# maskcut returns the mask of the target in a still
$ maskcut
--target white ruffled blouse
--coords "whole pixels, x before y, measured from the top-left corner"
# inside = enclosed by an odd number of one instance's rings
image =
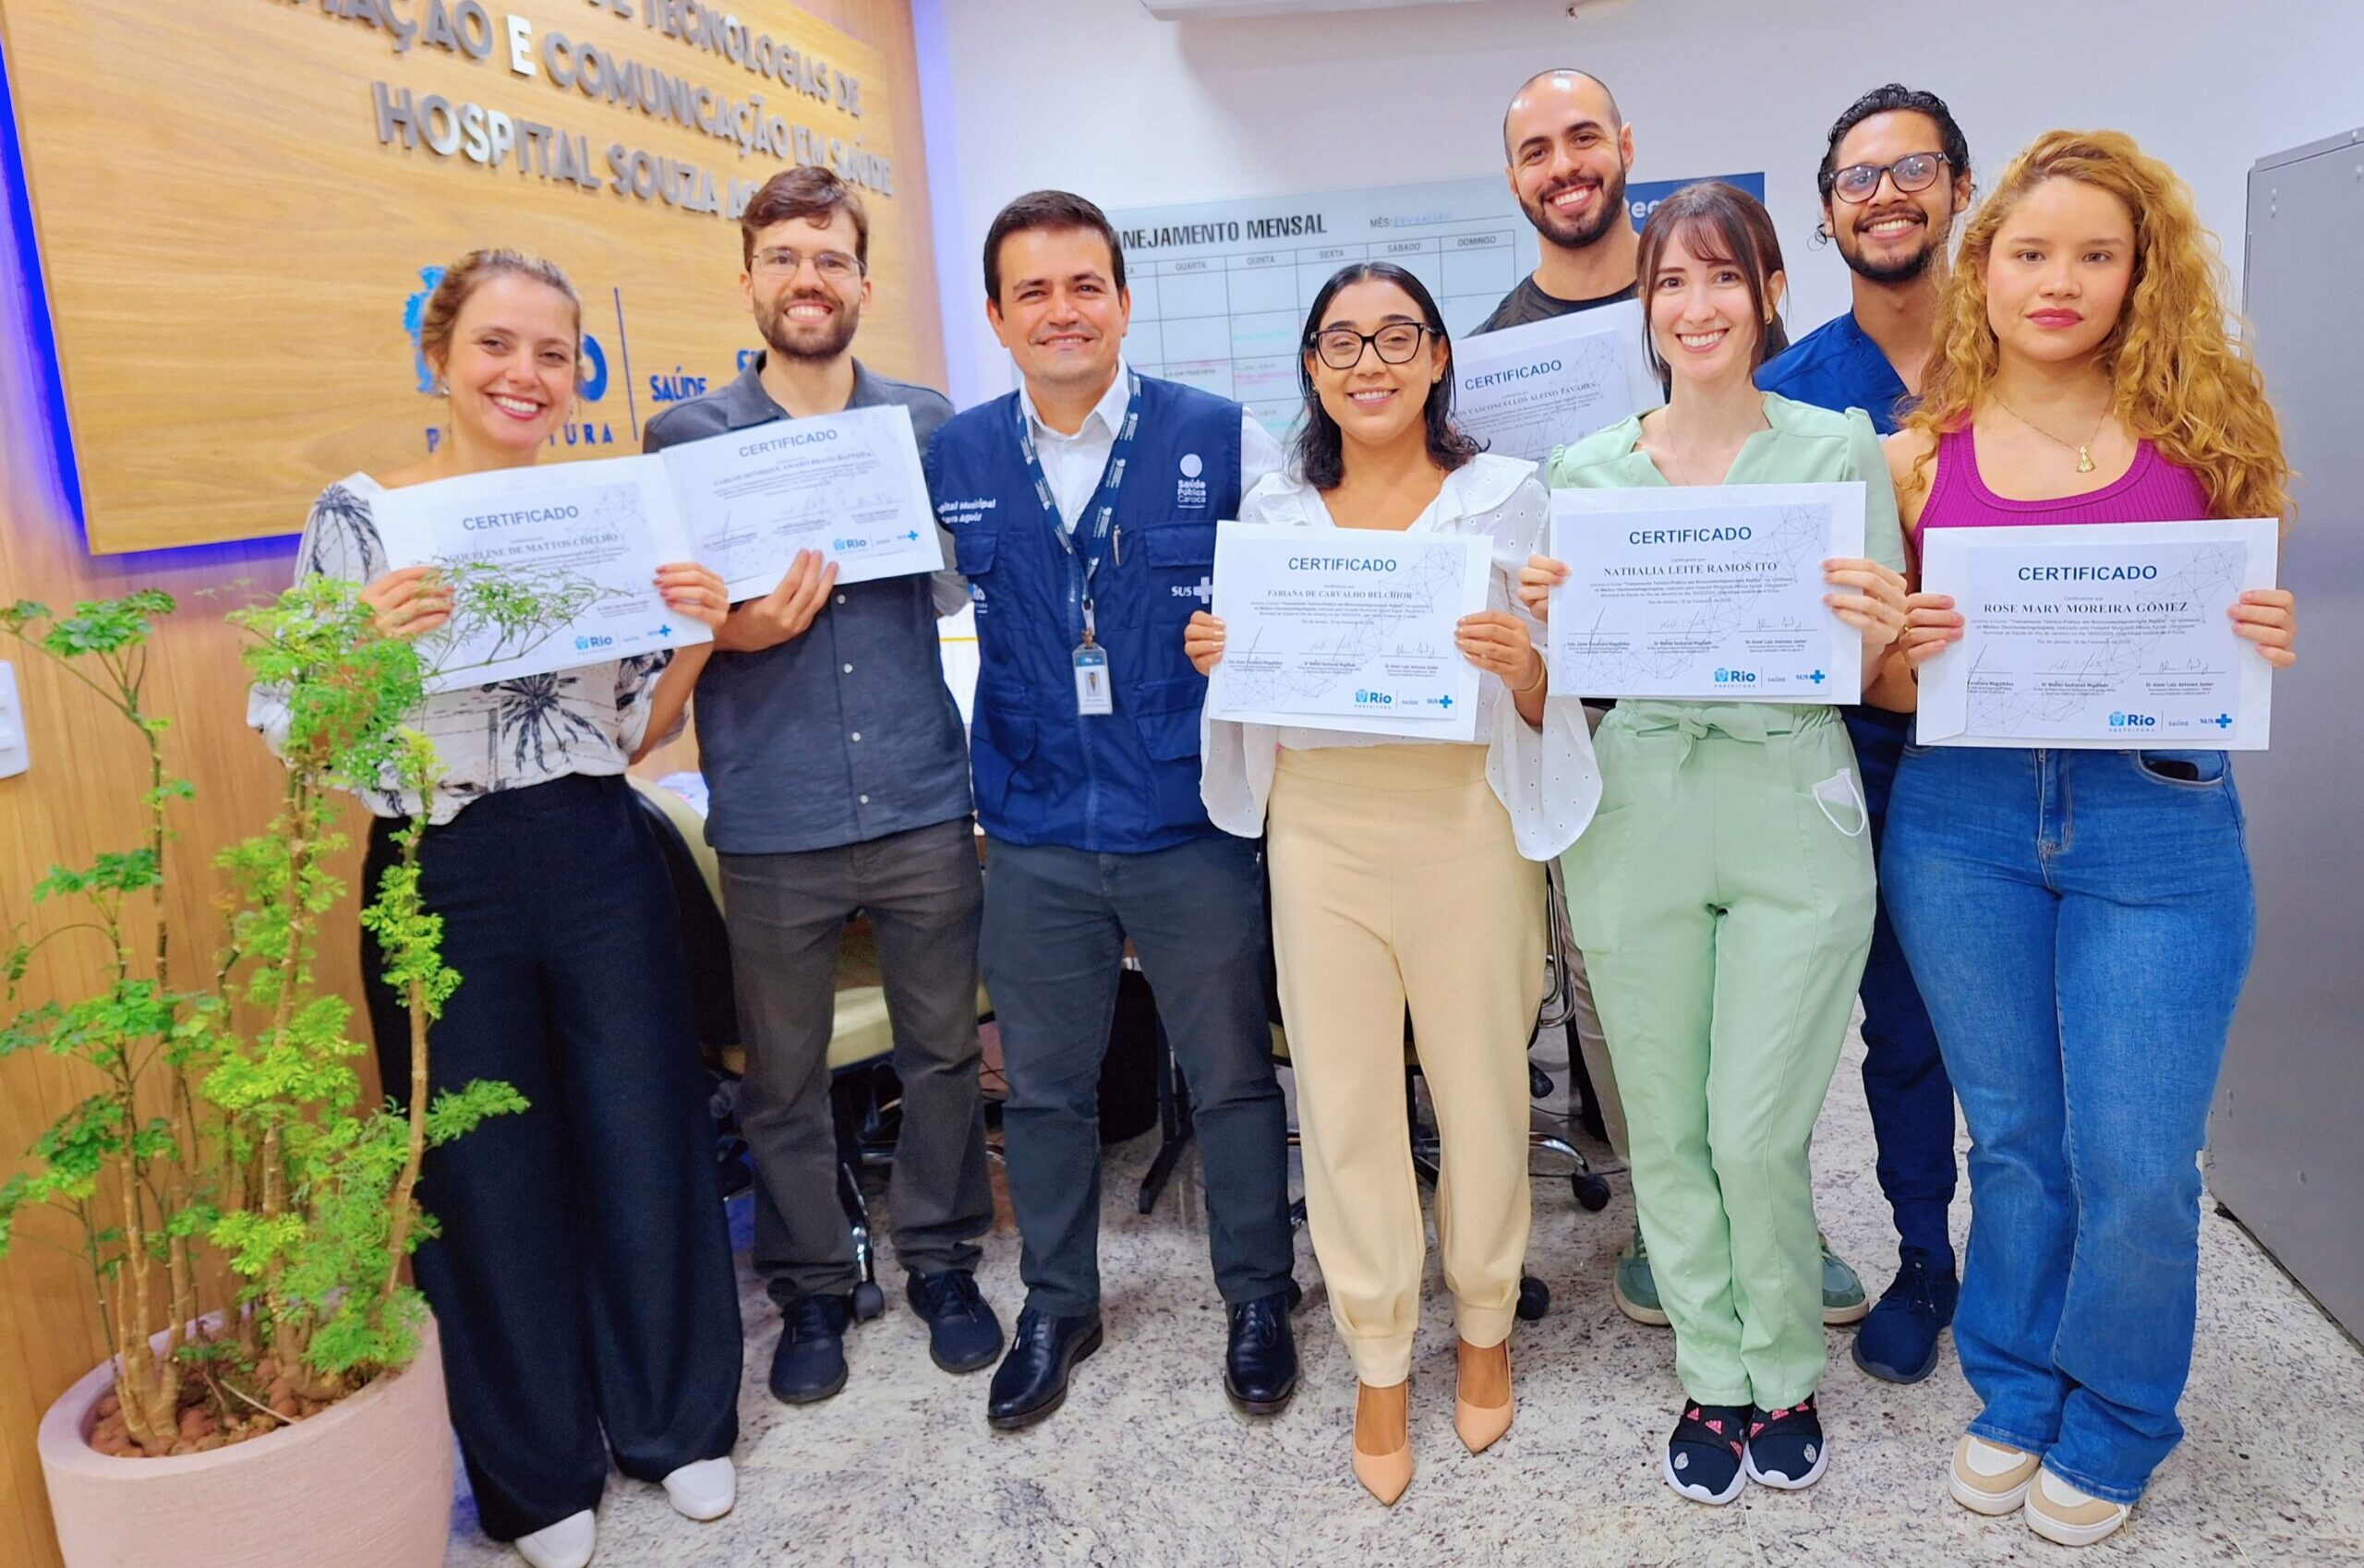
[[[1482,678],[1474,742],[1488,748],[1488,780],[1511,817],[1520,855],[1542,862],[1555,858],[1576,839],[1594,814],[1602,790],[1583,707],[1576,696],[1548,695],[1539,729],[1527,726],[1501,679]],[[1546,642],[1542,624],[1527,615],[1515,594],[1516,576],[1530,556],[1545,551],[1549,537],[1549,500],[1532,462],[1482,453],[1447,476],[1438,496],[1405,532],[1486,536],[1491,540],[1488,608],[1509,610],[1526,621],[1539,651]],[[1213,824],[1240,838],[1260,835],[1279,749],[1455,743],[1316,729],[1286,728],[1217,720],[1202,715],[1201,795]],[[1241,521],[1324,529],[1337,526],[1319,491],[1285,469],[1261,479],[1241,502]]]

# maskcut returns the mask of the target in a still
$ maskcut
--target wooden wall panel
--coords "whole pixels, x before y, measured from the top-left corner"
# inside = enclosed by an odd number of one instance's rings
[[[392,465],[422,449],[434,404],[416,392],[403,311],[427,270],[483,244],[513,244],[549,254],[575,278],[606,375],[602,395],[581,409],[585,439],[558,455],[611,455],[637,449],[637,431],[672,385],[726,380],[754,336],[737,304],[738,240],[730,191],[841,144],[892,162],[891,193],[872,189],[874,268],[881,278],[933,286],[906,6],[737,0],[728,8],[757,34],[860,81],[859,115],[650,28],[650,0],[493,0],[488,58],[415,42],[404,52],[347,0],[232,0],[165,6],[151,0],[4,0],[12,78],[84,481],[90,546],[103,553],[284,532],[322,474]],[[380,85],[424,116],[430,95],[558,128],[587,150],[593,190],[520,170],[525,134],[499,168],[380,139]],[[820,139],[778,156],[584,93],[551,78],[541,45],[561,35],[563,63],[587,60],[585,50],[713,91]],[[725,215],[690,212],[612,189],[611,145],[692,165],[715,184]],[[887,372],[928,380],[941,363],[933,309],[876,313],[864,331],[865,357]],[[509,19],[530,27],[533,77],[511,69]],[[389,14],[416,22],[431,15],[428,0],[390,0]]]
[[[158,512],[246,534],[292,531],[319,487],[345,471],[403,460],[419,444],[427,408],[415,395],[400,305],[419,267],[495,237],[546,248],[595,288],[623,286],[634,323],[639,274],[609,277],[577,259],[629,239],[663,247],[667,308],[679,313],[689,353],[710,380],[730,374],[736,348],[753,337],[736,301],[736,226],[584,198],[579,211],[506,186],[497,225],[460,199],[478,171],[440,166],[410,180],[345,91],[363,70],[420,87],[426,68],[354,44],[314,0],[213,0],[178,6],[135,0],[0,0],[0,31],[13,72],[42,29],[155,25],[175,40],[110,55],[72,52],[63,62],[78,130],[109,150],[97,206],[117,258],[80,297],[119,356],[79,451],[90,492],[159,496]],[[45,433],[37,367],[27,362],[16,259],[0,227],[0,602],[29,597],[56,605],[158,585],[183,602],[158,641],[155,706],[175,720],[175,762],[200,791],[173,849],[181,894],[174,913],[184,953],[211,949],[210,857],[270,817],[281,773],[242,722],[244,681],[224,609],[287,581],[287,540],[95,557],[67,511]],[[0,926],[29,917],[26,891],[44,869],[134,840],[139,747],[42,662],[0,649],[15,666],[27,711],[33,770],[0,782]],[[843,30],[882,62],[865,82],[864,146],[895,148],[896,194],[873,261],[880,296],[858,347],[880,369],[940,385],[943,368],[907,0],[809,0],[809,20]],[[0,1272],[0,1568],[57,1568],[32,1440],[40,1412],[103,1353],[95,1315],[76,1260],[37,1244],[30,1222]],[[269,140],[287,162],[235,190],[178,191],[169,172],[183,139],[225,156],[228,144],[138,97],[127,83],[160,61],[183,80],[259,80],[273,89],[224,87],[216,130]],[[90,1087],[63,1063],[21,1057],[0,1065],[0,1175],[41,1128]],[[179,245],[247,244],[257,234],[280,240],[191,293],[143,284],[137,271]],[[278,253],[294,268],[332,259],[344,326],[287,326]],[[601,134],[616,112],[505,75],[469,78],[482,101],[505,93]],[[30,1000],[85,992],[98,982],[88,952],[52,952]],[[509,7],[558,18],[578,38],[607,22],[590,5]],[[328,943],[325,968],[342,988],[358,995],[350,939]],[[158,455],[169,444],[220,464],[201,484]],[[240,30],[245,53],[201,42],[200,14]],[[687,738],[643,770],[694,766],[694,741]],[[368,225],[390,210],[404,224],[397,241]],[[739,14],[786,15],[780,0],[752,0]],[[227,313],[260,309],[227,336],[216,331]],[[288,385],[303,389],[300,413],[272,403]],[[638,20],[612,29],[647,54]],[[318,89],[321,71],[346,73],[334,94]],[[634,333],[634,370],[654,373]]]

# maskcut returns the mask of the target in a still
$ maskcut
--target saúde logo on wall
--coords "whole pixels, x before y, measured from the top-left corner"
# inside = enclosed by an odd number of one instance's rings
[[[582,336],[583,374],[577,392],[585,418],[570,420],[547,439],[550,446],[612,446],[616,444],[611,421],[597,416],[589,405],[603,402],[609,386],[609,360],[600,341],[587,331]],[[423,395],[436,395],[438,377],[426,359],[421,339],[426,306],[448,270],[441,265],[419,267],[420,289],[405,296],[402,323],[412,346],[417,391]],[[440,425],[429,424],[425,430],[425,445],[430,454],[439,448],[445,432]],[[619,328],[621,332],[621,304],[619,300]]]

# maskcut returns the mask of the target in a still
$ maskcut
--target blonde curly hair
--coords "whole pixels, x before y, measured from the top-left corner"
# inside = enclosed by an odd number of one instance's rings
[[[2122,201],[2134,218],[2134,270],[2127,301],[2098,355],[2114,385],[2113,411],[2132,434],[2202,481],[2216,517],[2283,517],[2290,511],[2289,476],[2277,419],[2265,397],[2261,376],[2246,344],[2228,329],[2227,274],[2186,182],[2121,132],[2047,131],[2014,158],[1969,222],[1938,307],[1938,350],[1926,374],[1919,404],[1903,424],[1933,438],[1915,468],[1929,461],[1940,432],[1961,428],[1990,394],[1998,366],[1997,343],[1989,320],[1985,273],[1997,232],[2013,208],[2042,182],[2063,177],[2108,191]]]

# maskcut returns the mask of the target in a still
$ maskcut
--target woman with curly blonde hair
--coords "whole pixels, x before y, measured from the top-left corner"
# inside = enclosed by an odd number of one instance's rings
[[[1964,1371],[1984,1406],[1955,1450],[1949,1490],[1975,1513],[2020,1513],[2039,1536],[2079,1546],[2113,1533],[2182,1433],[2176,1409],[2189,1372],[2195,1324],[2200,1152],[2213,1087],[2252,947],[2254,909],[2238,798],[2223,752],[1908,747],[1894,789],[1881,874],[1889,910],[1929,1008],[1970,1129],[1973,1219],[1954,1333]],[[2257,368],[2227,327],[2223,270],[2184,182],[2120,133],[2055,131],[2019,154],[1970,223],[1939,308],[1939,345],[1917,408],[1888,448],[1908,529],[2279,516],[2287,510],[2287,465]],[[1965,619],[1948,597],[1918,592],[1880,684],[1883,705],[1911,708],[1919,665],[1961,637]],[[2296,620],[2288,591],[2249,590],[2228,609],[2236,631],[2275,668],[2290,665]]]

